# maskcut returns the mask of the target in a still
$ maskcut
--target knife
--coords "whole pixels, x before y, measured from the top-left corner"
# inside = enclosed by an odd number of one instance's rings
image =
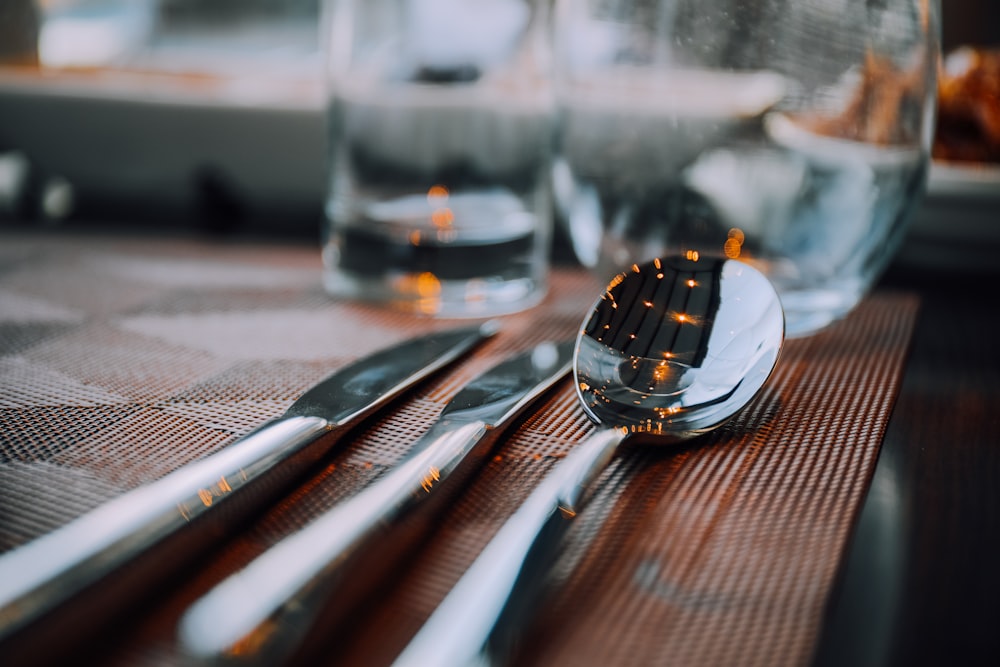
[[[481,325],[422,336],[375,353],[339,370],[304,393],[285,413],[216,453],[182,467],[156,481],[120,495],[61,528],[0,556],[0,654],[10,655],[12,637],[54,611],[87,588],[101,581],[101,593],[105,593],[104,579],[141,556],[201,516],[219,514],[214,508],[232,506],[226,516],[237,511],[243,516],[273,499],[280,487],[327,452],[340,434],[428,376],[454,361],[499,330],[493,321]],[[156,565],[159,576],[169,560],[161,557]],[[240,493],[251,487],[257,492]],[[76,625],[64,620],[62,626]],[[240,503],[230,502],[238,495]]]
[[[308,636],[313,627],[332,628],[349,619],[431,526],[444,501],[488,453],[496,434],[524,411],[569,371],[572,361],[572,341],[560,344],[545,343],[503,362],[471,381],[448,404],[428,431],[415,444],[406,458],[374,483],[265,552],[243,570],[227,578],[191,606],[180,622],[179,640],[188,657],[207,662],[272,665],[287,662],[307,664],[310,650]],[[451,484],[451,491],[437,491]]]

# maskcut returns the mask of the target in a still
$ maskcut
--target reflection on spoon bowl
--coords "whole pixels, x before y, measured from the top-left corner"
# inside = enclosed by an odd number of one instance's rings
[[[764,275],[740,262],[710,259],[698,261],[675,258],[652,262],[619,275],[597,303],[578,340],[575,359],[576,386],[585,411],[597,424],[626,427],[631,431],[649,432],[672,439],[685,439],[714,428],[752,398],[771,371],[782,337],[782,314],[773,289]]]

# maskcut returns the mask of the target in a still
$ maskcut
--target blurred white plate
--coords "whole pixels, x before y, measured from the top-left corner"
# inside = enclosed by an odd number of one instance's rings
[[[322,92],[318,79],[264,76],[258,71],[236,76],[208,74],[177,74],[159,71],[21,71],[0,69],[0,151],[20,151],[43,173],[61,176],[81,192],[101,196],[160,201],[186,201],[196,196],[202,174],[216,174],[250,205],[260,202],[320,203],[325,177],[325,136]]]
[[[994,200],[995,204],[1000,204],[1000,165],[966,165],[951,163],[935,162],[930,171],[928,181],[928,195],[935,197],[968,197]]]
[[[87,66],[87,45],[99,47],[93,31],[112,20],[127,18],[131,0],[105,0],[99,5],[107,14],[89,13],[75,22],[55,14],[47,16],[46,28],[78,31],[58,44],[76,66],[29,68],[0,67],[0,152],[17,151],[41,174],[59,177],[89,199],[140,201],[152,206],[197,201],[208,182],[224,184],[229,193],[252,207],[260,204],[320,206],[325,182],[325,122],[321,57],[316,17],[302,9],[310,1],[275,3],[225,3],[225,18],[206,6],[206,21],[200,21],[197,6],[223,3],[172,2],[173,13],[159,15],[154,34],[108,64]]]
[[[930,169],[925,198],[915,215],[899,258],[901,263],[939,269],[1000,272],[1000,165],[965,165],[935,162]]]

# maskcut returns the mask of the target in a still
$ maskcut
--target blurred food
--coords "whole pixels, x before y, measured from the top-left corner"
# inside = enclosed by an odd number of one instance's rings
[[[816,134],[878,145],[906,145],[914,143],[919,135],[923,111],[922,94],[923,71],[917,67],[903,72],[889,58],[867,52],[857,87],[845,108],[832,115],[803,116],[796,119],[799,124]]]
[[[939,100],[937,128],[932,156],[938,160],[968,162],[1000,162],[1000,48],[982,48],[962,47],[952,52],[944,59],[939,78]]]

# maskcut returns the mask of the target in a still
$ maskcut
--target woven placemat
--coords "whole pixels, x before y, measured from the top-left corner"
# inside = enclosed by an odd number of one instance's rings
[[[0,552],[39,536],[113,496],[217,449],[282,411],[312,383],[356,357],[421,332],[455,325],[329,299],[319,285],[319,258],[315,248],[112,238],[10,235],[0,242]],[[847,319],[813,338],[789,341],[764,394],[732,423],[689,446],[668,449],[626,449],[603,475],[592,500],[576,521],[556,568],[555,591],[540,608],[515,664],[532,665],[798,665],[808,662],[846,542],[869,481],[897,389],[918,304],[909,294],[877,292]],[[573,337],[600,287],[584,272],[565,268],[554,272],[550,294],[538,308],[503,319],[503,332],[450,372],[424,385],[332,455],[324,467],[242,534],[220,546],[153,608],[142,610],[104,663],[181,665],[174,650],[173,629],[186,605],[226,575],[394,465],[464,382],[505,356],[543,340]],[[388,664],[495,532],[557,460],[591,431],[567,380],[539,405],[537,412],[499,444],[494,456],[443,518],[439,529],[348,641],[329,653],[331,664]]]

